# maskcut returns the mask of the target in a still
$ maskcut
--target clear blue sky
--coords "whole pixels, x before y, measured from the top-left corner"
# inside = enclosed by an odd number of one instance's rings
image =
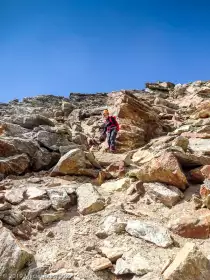
[[[166,0],[14,0],[0,0],[0,102],[7,101],[12,99],[41,94],[52,94],[68,96],[69,92],[103,92],[121,89],[143,88],[146,81],[167,80],[182,83],[197,80],[210,80],[210,2],[202,0]]]

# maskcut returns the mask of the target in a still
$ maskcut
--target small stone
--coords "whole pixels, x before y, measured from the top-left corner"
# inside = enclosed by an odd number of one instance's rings
[[[5,194],[5,199],[12,204],[19,204],[23,199],[23,195],[25,191],[25,189],[12,189],[8,191]]]
[[[112,266],[112,264],[110,260],[106,258],[102,257],[100,258],[98,258],[94,260],[93,261],[90,267],[91,267],[91,269],[95,272],[99,271],[109,268],[113,267]]]
[[[125,231],[126,223],[121,221],[120,219],[114,216],[109,216],[106,218],[105,219],[103,223],[103,229],[106,234],[110,235],[114,233],[119,234],[120,234]]]
[[[70,198],[65,190],[57,190],[51,189],[53,190],[47,190],[47,192],[50,198],[52,205],[52,206],[55,210],[64,209],[68,208],[70,203]]]
[[[186,243],[185,245],[176,256],[176,257],[172,263],[166,270],[163,275],[165,280],[179,280],[183,279],[188,280],[196,279],[209,280],[210,278],[210,268],[209,261],[203,254],[196,246],[194,243]]]
[[[150,196],[152,198],[163,203],[165,205],[169,207],[171,207],[175,205],[183,196],[183,194],[180,190],[173,186],[160,183],[145,183],[144,186],[145,190]]]
[[[130,179],[126,178],[122,178],[124,179],[120,179],[115,181],[111,181],[104,183],[101,185],[101,189],[107,193],[114,193],[116,191],[121,191],[127,189],[130,185]]]
[[[181,147],[184,151],[188,151],[187,150],[189,143],[189,139],[186,137],[182,136],[178,136],[173,142],[172,144],[173,146],[177,146]]]
[[[63,212],[56,212],[54,213],[42,213],[40,216],[42,220],[42,221],[44,224],[48,224],[58,221],[62,219],[65,213]]]
[[[46,234],[47,237],[53,238],[54,237],[54,233],[52,231],[48,231]]]
[[[39,199],[43,198],[46,194],[46,191],[36,187],[28,187],[26,191],[26,195],[28,199]]]
[[[135,255],[127,257],[126,255],[123,255],[123,257],[117,260],[115,269],[114,274],[116,275],[135,274],[141,276],[151,271],[150,265],[146,259],[144,259],[139,253]]]
[[[22,211],[20,211],[16,209],[17,210],[9,210],[1,211],[0,214],[0,219],[7,224],[12,226],[16,226],[22,223],[24,219],[24,217],[21,212]]]
[[[161,226],[157,225],[152,222],[148,222],[137,220],[129,220],[126,227],[126,231],[133,236],[140,238],[153,243],[160,247],[166,248],[173,244],[173,242],[170,235],[168,230]]]
[[[101,250],[102,254],[106,256],[111,262],[115,262],[117,259],[121,258],[124,252],[123,251],[121,248],[115,248],[103,247],[98,248]]]
[[[89,184],[84,184],[78,187],[76,191],[78,198],[78,209],[81,214],[85,215],[100,211],[105,208],[105,200],[92,185],[93,184],[87,183]]]

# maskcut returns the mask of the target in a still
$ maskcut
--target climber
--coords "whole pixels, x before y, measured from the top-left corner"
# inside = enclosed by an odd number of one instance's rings
[[[103,132],[100,138],[101,141],[103,142],[107,138],[108,145],[111,152],[114,152],[116,148],[116,142],[115,144],[117,134],[119,130],[119,125],[116,119],[116,117],[112,116],[109,115],[109,111],[107,109],[103,111],[103,116],[105,119],[104,127]]]

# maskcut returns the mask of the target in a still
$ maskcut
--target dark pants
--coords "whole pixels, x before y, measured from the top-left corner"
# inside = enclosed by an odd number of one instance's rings
[[[107,132],[107,139],[109,147],[111,150],[115,150],[116,146],[116,142],[115,144],[116,140],[117,132],[116,128],[115,128],[111,129],[111,130]]]

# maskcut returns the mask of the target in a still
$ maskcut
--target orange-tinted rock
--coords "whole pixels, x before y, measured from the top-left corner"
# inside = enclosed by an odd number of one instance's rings
[[[210,165],[205,165],[207,166],[202,167],[201,172],[205,179],[210,179]]]
[[[203,183],[203,182],[205,178],[201,171],[201,167],[197,167],[199,168],[195,168],[189,171],[188,174],[188,180],[194,183]]]
[[[210,230],[210,225],[208,216],[204,216],[196,217],[188,216],[186,217],[182,217],[177,219],[173,221],[169,224],[169,229],[174,233],[182,237],[189,238],[193,238],[204,239],[209,238]]]
[[[106,171],[110,173],[114,178],[121,178],[125,176],[125,165],[124,161],[122,161],[114,163],[107,167]]]
[[[210,181],[209,180],[205,180],[204,183],[200,188],[200,194],[202,198],[206,198],[210,193]]]
[[[154,159],[143,166],[140,169],[133,171],[130,172],[130,176],[133,176],[144,182],[159,182],[169,184],[177,187],[184,190],[186,187],[188,183],[186,178],[176,158],[172,153],[166,152],[159,157]]]

